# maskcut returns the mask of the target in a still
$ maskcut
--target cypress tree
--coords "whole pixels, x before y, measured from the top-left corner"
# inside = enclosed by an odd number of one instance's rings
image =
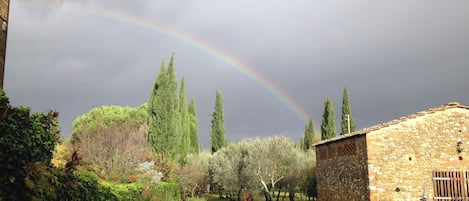
[[[312,118],[310,117],[308,122],[305,127],[305,131],[302,140],[302,147],[305,151],[310,149],[313,148],[314,140],[314,128]]]
[[[352,116],[351,107],[349,102],[349,98],[347,89],[345,86],[343,93],[342,107],[341,126],[341,135],[349,133],[349,124],[350,126],[350,133],[355,131],[355,128],[356,126]]]
[[[227,145],[225,129],[224,124],[224,115],[223,102],[223,98],[220,90],[217,90],[216,93],[215,110],[212,114],[212,118],[211,139],[211,152],[214,153],[220,149],[221,148],[226,146]]]
[[[180,148],[179,153],[183,159],[190,151],[190,117],[188,111],[188,106],[186,92],[185,86],[185,82],[184,78],[182,78],[181,83],[179,94],[179,102],[180,124]]]
[[[334,108],[332,103],[330,99],[328,98],[327,98],[324,103],[325,109],[324,107],[324,112],[322,117],[321,132],[321,140],[324,140],[332,138],[336,136],[335,129],[335,125]]]
[[[165,150],[163,140],[166,136],[161,136],[165,133],[162,133],[163,127],[159,126],[161,122],[161,118],[165,115],[161,107],[163,100],[157,98],[158,94],[163,90],[163,86],[165,85],[167,77],[166,68],[165,62],[163,61],[160,66],[159,73],[154,83],[150,96],[148,103],[148,141],[150,145],[155,153],[161,153]]]
[[[195,100],[192,97],[191,99],[188,110],[189,116],[190,136],[190,148],[191,146],[190,152],[193,153],[198,153],[199,151],[199,145],[198,126],[198,122],[196,114]]]
[[[178,104],[178,97],[177,80],[174,69],[174,54],[172,56],[167,69],[163,60],[159,73],[152,90],[148,105],[149,117],[148,123],[149,127],[148,132],[148,138],[149,142],[152,147],[154,152],[165,155],[170,156],[174,158],[178,152],[179,145],[178,142],[180,138],[180,128]]]

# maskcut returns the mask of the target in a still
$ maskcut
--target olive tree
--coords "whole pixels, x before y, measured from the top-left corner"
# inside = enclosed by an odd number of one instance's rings
[[[200,196],[206,193],[208,187],[209,177],[209,161],[210,155],[203,153],[201,154],[190,154],[185,157],[185,161],[177,170],[177,181],[181,189],[182,198],[184,199],[188,197]]]
[[[229,195],[238,194],[238,201],[243,190],[254,191],[261,190],[264,195],[266,201],[271,201],[274,196],[274,192],[285,190],[289,192],[294,196],[294,192],[302,186],[300,175],[314,158],[309,153],[301,150],[288,138],[276,137],[271,138],[248,140],[233,144],[221,149],[213,155],[209,162],[212,179],[212,183],[224,189]]]
[[[217,151],[212,157],[209,162],[210,171],[212,178],[212,182],[215,186],[224,190],[227,192],[231,200],[234,200],[233,195],[237,195],[236,196],[239,201],[241,198],[242,190],[245,189],[252,188],[252,184],[253,172],[248,169],[250,162],[248,156],[249,152],[246,148],[246,143],[238,143],[236,144],[232,144]]]

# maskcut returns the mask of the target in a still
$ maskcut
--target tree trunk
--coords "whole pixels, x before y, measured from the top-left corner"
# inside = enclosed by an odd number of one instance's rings
[[[289,193],[289,199],[290,201],[294,201],[295,195],[294,191],[292,190],[290,190]]]
[[[279,188],[278,191],[276,199],[276,201],[279,201],[279,197],[281,192],[281,188]]]
[[[270,196],[270,192],[266,191],[264,191],[265,201],[272,201],[271,194]]]

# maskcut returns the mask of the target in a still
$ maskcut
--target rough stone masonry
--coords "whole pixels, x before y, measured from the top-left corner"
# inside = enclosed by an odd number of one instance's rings
[[[344,200],[370,200],[374,201],[421,200],[424,196],[429,200],[449,199],[466,196],[469,200],[469,107],[454,103],[450,103],[440,107],[434,108],[352,133],[317,143],[317,162],[318,200],[327,201]],[[435,173],[453,176],[442,178],[435,177]]]

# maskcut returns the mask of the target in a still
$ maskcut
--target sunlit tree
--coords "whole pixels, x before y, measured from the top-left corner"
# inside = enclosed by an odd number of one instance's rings
[[[191,147],[190,142],[191,144],[190,127],[190,115],[188,109],[187,99],[185,85],[185,81],[182,77],[181,84],[179,95],[179,104],[180,122],[179,147],[179,154],[181,158],[184,158],[190,151]]]
[[[314,127],[313,123],[312,118],[309,118],[309,120],[305,127],[305,129],[304,134],[302,138],[302,142],[301,146],[303,150],[308,150],[313,148],[314,140],[315,137],[314,132]]]
[[[322,117],[321,132],[321,140],[324,140],[332,138],[336,136],[335,127],[335,123],[334,108],[332,102],[329,97],[327,98],[324,103],[324,112]]]
[[[224,113],[223,98],[221,92],[221,90],[217,90],[216,93],[215,110],[212,114],[212,118],[211,137],[211,150],[213,154],[221,148],[226,146],[227,145],[226,134],[226,130],[224,124]]]
[[[188,110],[189,116],[190,137],[190,141],[191,153],[198,153],[199,151],[199,143],[198,126],[198,122],[196,112],[195,100],[196,99],[192,98],[191,99]]]
[[[352,132],[354,132],[356,127],[352,114],[351,107],[349,102],[349,98],[347,89],[345,86],[343,93],[342,107],[341,126],[341,135],[346,134]]]
[[[164,60],[161,65],[160,70],[153,87],[148,104],[149,119],[148,120],[148,140],[155,153],[171,156],[173,159],[179,153],[179,144],[178,139],[180,139],[180,121],[177,80],[174,68],[174,54],[170,60],[168,68],[167,69]]]

